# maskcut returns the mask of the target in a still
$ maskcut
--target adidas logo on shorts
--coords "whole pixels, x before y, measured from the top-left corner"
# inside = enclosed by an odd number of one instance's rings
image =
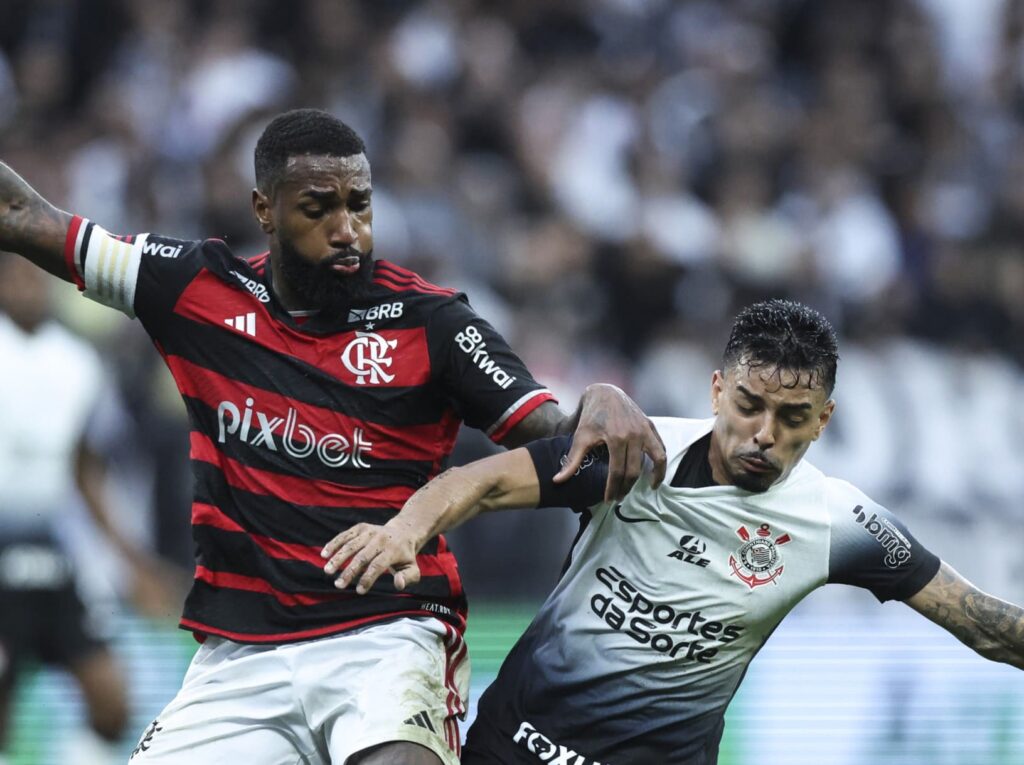
[[[427,729],[434,733],[437,732],[430,719],[426,711],[423,711],[405,720],[403,724],[413,725]]]

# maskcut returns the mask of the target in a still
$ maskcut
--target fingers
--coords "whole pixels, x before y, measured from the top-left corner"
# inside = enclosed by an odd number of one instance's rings
[[[642,450],[653,462],[652,479],[652,488],[658,488],[665,479],[667,467],[667,457],[664,443],[652,422],[647,419],[648,432],[644,440]]]
[[[632,485],[632,481],[627,483],[627,476],[629,464],[629,456],[630,452],[629,443],[625,441],[615,446],[608,444],[609,458],[609,467],[605,490],[605,501],[615,501],[623,498]],[[633,480],[640,474],[637,468]],[[631,450],[636,454],[636,450]]]
[[[334,537],[321,551],[321,556],[328,559],[323,569],[329,576],[341,571],[335,582],[337,589],[346,589],[356,581],[356,592],[361,595],[369,591],[377,580],[390,570],[402,572],[402,581],[395,580],[396,589],[400,589],[420,581],[420,572],[415,560],[415,553],[405,553],[400,543],[396,542],[384,527],[367,524],[359,524]]]
[[[552,479],[554,483],[563,483],[573,476],[579,469],[585,457],[590,450],[602,443],[602,439],[596,437],[583,428],[578,428],[573,437],[572,444],[562,468]]]

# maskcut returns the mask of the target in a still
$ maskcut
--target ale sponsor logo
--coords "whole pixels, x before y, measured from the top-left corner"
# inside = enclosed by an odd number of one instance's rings
[[[711,561],[703,556],[707,549],[707,545],[704,540],[697,536],[692,534],[685,534],[680,538],[679,545],[679,549],[673,551],[668,554],[668,557],[703,568],[707,568]]]

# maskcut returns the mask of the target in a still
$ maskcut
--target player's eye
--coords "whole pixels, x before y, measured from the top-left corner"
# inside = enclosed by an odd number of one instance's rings
[[[307,218],[314,219],[318,219],[324,216],[324,209],[321,207],[305,207],[301,209],[303,213]]]

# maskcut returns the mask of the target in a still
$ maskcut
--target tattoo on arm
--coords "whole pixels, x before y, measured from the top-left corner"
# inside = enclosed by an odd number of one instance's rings
[[[962,577],[944,562],[935,578],[920,592],[907,602],[925,616],[946,629],[964,643],[985,657],[1024,669],[1024,609],[983,592]]]
[[[504,447],[512,449],[534,440],[572,433],[575,428],[576,418],[565,414],[555,403],[549,401],[539,406],[514,427],[501,442]]]
[[[12,251],[24,256],[49,272],[65,280],[71,280],[63,259],[64,239],[72,217],[50,204],[6,164],[0,162],[0,249]]]

